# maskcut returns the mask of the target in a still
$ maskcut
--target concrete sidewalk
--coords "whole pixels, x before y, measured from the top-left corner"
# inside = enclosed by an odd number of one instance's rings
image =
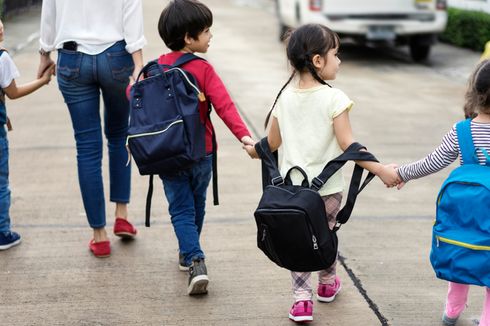
[[[12,209],[13,228],[23,235],[23,244],[0,254],[0,319],[3,325],[293,325],[286,317],[292,301],[289,272],[273,265],[256,247],[256,230],[253,213],[261,193],[260,165],[246,156],[239,143],[215,115],[213,120],[218,132],[219,153],[220,206],[214,208],[209,200],[202,240],[211,281],[208,296],[190,297],[186,295],[187,275],[177,270],[177,243],[169,219],[166,202],[160,185],[156,182],[152,211],[152,228],[143,226],[147,178],[140,177],[134,166],[130,215],[140,230],[136,241],[122,242],[111,235],[113,254],[109,259],[96,259],[87,251],[91,233],[87,223],[78,187],[75,150],[70,119],[55,80],[50,84],[31,96],[7,103],[15,130],[10,134]],[[439,325],[446,284],[435,279],[427,261],[435,193],[445,175],[441,174],[418,181],[418,186],[408,187],[403,194],[386,191],[379,181],[373,182],[363,193],[348,225],[342,228],[340,236],[343,265],[338,265],[338,273],[344,282],[342,292],[332,304],[315,303],[314,325],[348,326],[401,325]],[[420,157],[433,147],[453,121],[459,118],[464,85],[460,79],[447,81],[444,66],[436,73],[433,67],[414,65],[366,49],[360,54],[346,48],[346,60],[336,86],[355,96],[356,110],[352,116],[356,136],[384,161],[406,162]],[[271,0],[205,0],[214,12],[213,41],[207,57],[222,77],[256,137],[263,136],[262,123],[268,108],[288,74],[283,45],[276,41],[277,30]],[[36,74],[38,61],[37,42],[28,42],[29,36],[37,35],[38,12],[5,23],[8,48],[23,44],[13,57],[21,72],[20,83],[32,80]],[[166,50],[156,30],[157,22],[165,1],[144,0],[145,34],[149,42],[144,51],[145,60],[153,59]],[[459,325],[472,326],[471,319],[478,315],[481,299],[480,292],[471,296],[472,304]],[[478,55],[463,51],[466,68]],[[443,47],[435,50],[450,58],[453,50]],[[107,216],[113,217],[113,205],[107,204]],[[114,223],[108,218],[109,228]]]

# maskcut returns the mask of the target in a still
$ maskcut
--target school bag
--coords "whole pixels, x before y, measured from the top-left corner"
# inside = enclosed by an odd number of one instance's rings
[[[471,132],[471,120],[467,119],[456,124],[457,135],[462,157],[462,165],[452,171],[442,186],[437,197],[436,208],[436,220],[433,227],[432,244],[430,260],[437,277],[445,280],[463,284],[472,284],[490,287],[490,156],[484,148],[474,148]],[[486,165],[480,165],[476,156],[476,150],[481,150],[486,158]]]
[[[153,191],[153,178],[154,174],[163,175],[172,175],[188,168],[206,156],[205,139],[205,121],[201,121],[198,103],[206,101],[204,94],[200,91],[193,75],[180,67],[193,60],[205,60],[190,53],[185,53],[172,65],[160,65],[156,59],[144,66],[130,92],[130,113],[128,133],[126,145],[138,168],[140,175],[150,175],[146,206],[145,226],[150,227],[150,217],[151,199]],[[212,132],[213,148],[213,186],[214,204],[218,205],[217,180],[217,173],[216,136],[213,128]],[[211,105],[209,103],[207,119],[210,119]],[[139,80],[144,75],[145,79]]]
[[[345,206],[339,212],[337,216],[337,224],[332,231],[328,225],[324,202],[318,191],[334,173],[338,171],[346,162],[352,160],[377,161],[373,155],[366,151],[361,151],[364,147],[358,143],[354,143],[342,154],[328,163],[320,174],[309,182],[306,174],[301,167],[295,166],[290,169],[284,178],[280,175],[275,158],[269,147],[267,137],[256,143],[255,148],[263,163],[263,181],[266,185],[254,215],[257,227],[257,247],[272,261],[279,266],[292,271],[303,272],[318,271],[330,267],[337,257],[337,232],[342,224],[346,223],[352,212],[357,196],[372,179],[375,174],[369,173],[361,185],[362,174],[364,169],[356,164],[351,181]],[[302,174],[304,179],[301,185],[292,185],[290,175],[293,170],[297,170]]]

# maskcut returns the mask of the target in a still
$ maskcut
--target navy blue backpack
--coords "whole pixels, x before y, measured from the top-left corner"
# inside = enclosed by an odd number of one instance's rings
[[[131,88],[130,97],[130,116],[127,143],[128,148],[138,168],[141,175],[150,175],[146,207],[146,226],[150,225],[149,220],[152,194],[153,190],[153,175],[171,175],[188,168],[206,156],[205,139],[205,121],[201,121],[198,103],[206,101],[204,94],[200,91],[193,75],[179,67],[193,60],[205,60],[190,53],[183,55],[172,65],[161,65],[155,60],[148,63],[141,71],[136,82]],[[214,204],[218,205],[217,188],[217,176],[216,137],[213,129],[213,186]],[[207,119],[210,119],[211,105],[209,104]],[[144,75],[145,79],[139,80]]]
[[[461,151],[463,164],[452,172],[443,184],[437,198],[437,206],[436,219],[433,229],[432,249],[430,255],[430,261],[438,278],[462,284],[472,284],[490,287],[490,156],[486,150],[481,148],[475,149],[471,134],[471,120],[460,121],[456,126],[458,141]],[[476,150],[481,150],[486,158],[486,165],[479,165],[476,154]]]

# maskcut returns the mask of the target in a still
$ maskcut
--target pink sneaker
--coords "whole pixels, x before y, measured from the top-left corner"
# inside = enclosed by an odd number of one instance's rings
[[[296,322],[309,322],[313,321],[313,302],[310,300],[305,300],[303,301],[299,301],[294,303],[289,313],[289,319],[290,319]]]
[[[323,302],[331,302],[335,299],[336,295],[340,292],[341,288],[341,283],[340,279],[337,275],[335,278],[335,282],[332,284],[321,284],[321,282],[318,286],[317,293],[317,300]]]

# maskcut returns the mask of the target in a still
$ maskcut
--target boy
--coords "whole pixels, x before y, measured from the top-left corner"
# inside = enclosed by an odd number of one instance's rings
[[[11,126],[6,114],[5,95],[12,99],[16,99],[32,93],[44,85],[49,83],[54,72],[54,64],[46,69],[40,78],[20,86],[16,86],[15,78],[19,77],[19,73],[9,54],[4,50],[0,50],[0,141],[0,250],[6,250],[20,243],[21,238],[18,233],[11,231],[9,212],[10,204],[10,194],[8,178],[8,159],[9,155],[7,134],[6,133],[6,127],[11,131]],[[4,36],[4,30],[2,21],[0,19],[0,42],[3,42]]]
[[[207,156],[187,170],[180,172],[176,175],[159,175],[163,182],[164,191],[169,204],[169,212],[179,245],[179,270],[184,271],[189,271],[189,281],[187,291],[189,295],[202,294],[207,293],[207,286],[209,281],[204,260],[205,256],[200,246],[199,238],[202,229],[205,211],[206,190],[209,184],[212,172],[212,123],[207,119],[208,101],[212,104],[217,114],[236,137],[245,145],[254,143],[246,126],[242,120],[223,83],[210,64],[203,60],[194,60],[185,64],[181,67],[194,76],[200,89],[206,95],[206,102],[201,102],[199,107],[202,121],[206,121],[206,148]],[[158,26],[159,33],[164,42],[173,52],[160,56],[158,63],[170,65],[175,63],[177,59],[185,53],[206,53],[212,36],[210,29],[213,18],[209,8],[197,0],[173,0],[165,8],[161,14]]]

